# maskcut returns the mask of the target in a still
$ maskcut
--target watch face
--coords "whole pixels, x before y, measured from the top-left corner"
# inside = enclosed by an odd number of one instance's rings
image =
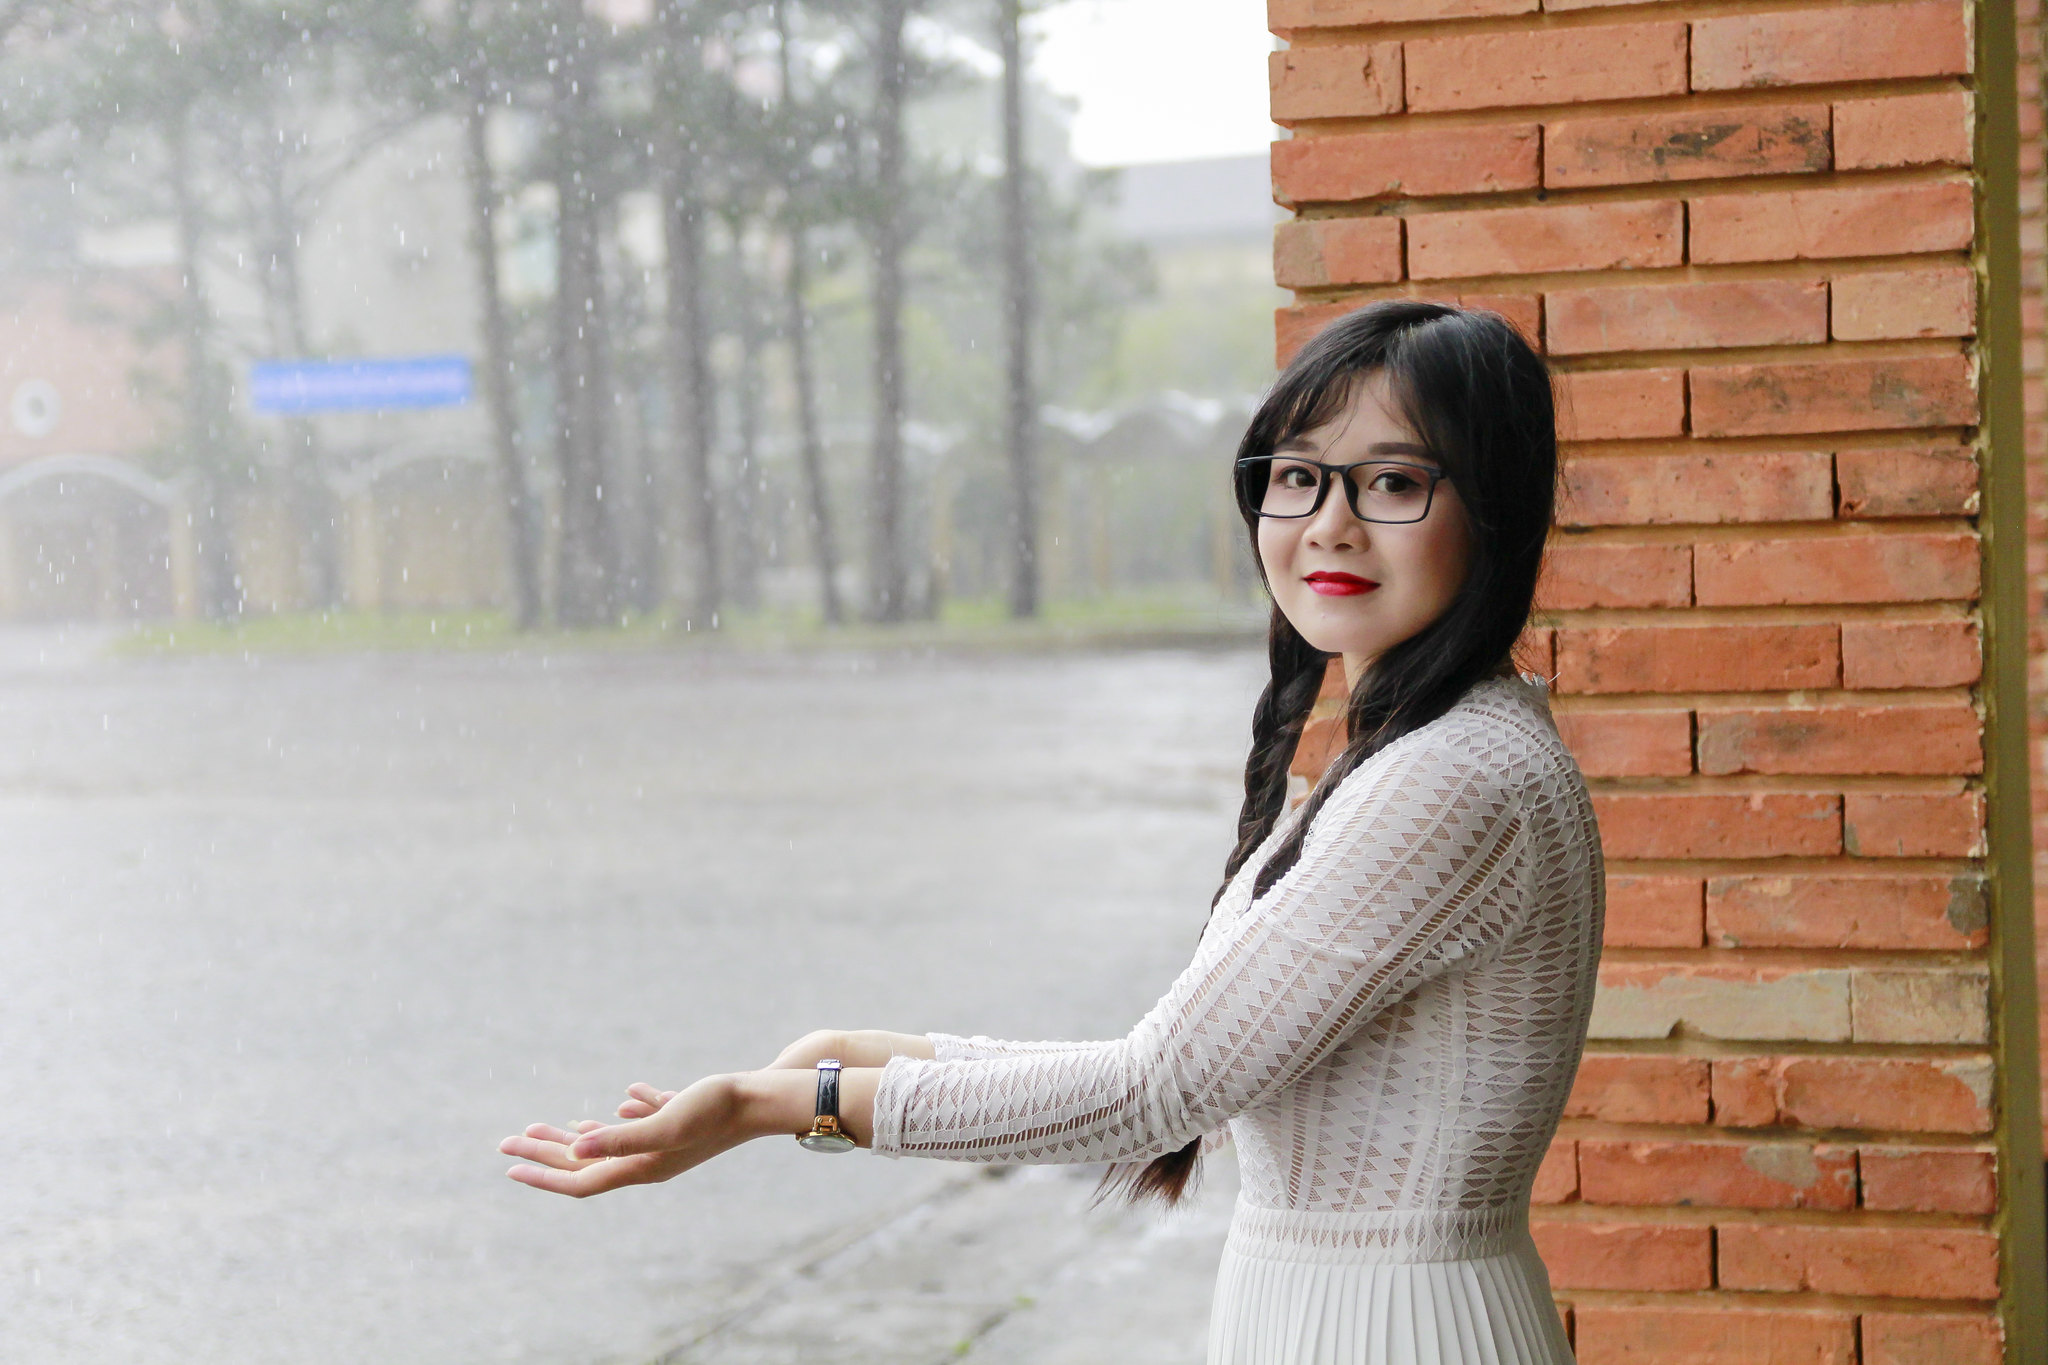
[[[814,1152],[837,1153],[853,1150],[857,1145],[854,1139],[842,1133],[811,1133],[799,1137],[798,1142],[805,1148]]]

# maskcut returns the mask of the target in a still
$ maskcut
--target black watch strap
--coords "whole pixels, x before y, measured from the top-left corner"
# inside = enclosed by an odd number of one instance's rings
[[[833,1118],[836,1127],[839,1116],[839,1094],[842,1065],[837,1059],[824,1059],[817,1063],[816,1116]]]

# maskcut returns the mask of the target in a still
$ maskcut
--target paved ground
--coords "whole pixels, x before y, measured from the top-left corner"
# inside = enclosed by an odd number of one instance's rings
[[[1225,849],[1258,658],[1246,653],[1148,652],[961,658],[611,654],[122,661],[104,658],[94,637],[0,634],[0,1091],[17,1138],[0,1191],[0,1359],[42,1362],[794,1361],[829,1318],[836,1362],[993,1361],[1195,1361],[1229,1178],[1219,1161],[1208,1200],[1176,1220],[1086,1211],[1087,1176],[817,1157],[762,1143],[670,1186],[570,1204],[506,1182],[495,1141],[525,1122],[601,1112],[619,1085],[759,1064],[794,1034],[823,1025],[1095,1037],[1125,1028],[1185,961]]]

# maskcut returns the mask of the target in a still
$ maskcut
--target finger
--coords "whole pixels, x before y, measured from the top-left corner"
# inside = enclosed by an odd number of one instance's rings
[[[599,1121],[586,1119],[578,1122],[576,1126],[577,1132],[579,1134],[603,1127],[603,1123]]]
[[[535,1123],[524,1130],[524,1136],[545,1141],[558,1143],[565,1146],[573,1142],[577,1135],[555,1126],[543,1123]]]
[[[653,1085],[642,1082],[629,1085],[626,1093],[633,1099],[645,1103],[659,1105],[663,1092]]]
[[[665,1151],[667,1135],[655,1116],[644,1118],[600,1128],[581,1134],[571,1145],[571,1154],[582,1159],[612,1158]]]
[[[634,1100],[627,1100],[619,1105],[616,1112],[619,1117],[630,1121],[648,1117],[659,1111],[657,1106]]]
[[[592,1163],[574,1157],[567,1146],[561,1143],[521,1136],[506,1139],[498,1146],[501,1153],[540,1163],[561,1170],[576,1170]]]
[[[657,1177],[655,1158],[647,1155],[619,1160],[594,1163],[572,1172],[530,1165],[512,1167],[506,1174],[514,1180],[546,1191],[581,1198],[632,1184],[645,1183]]]

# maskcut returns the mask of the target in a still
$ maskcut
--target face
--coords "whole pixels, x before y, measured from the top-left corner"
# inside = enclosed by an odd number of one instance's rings
[[[1444,613],[1463,581],[1470,558],[1470,522],[1454,487],[1448,480],[1437,482],[1425,518],[1407,525],[1363,520],[1353,510],[1336,478],[1315,514],[1297,518],[1260,517],[1257,529],[1258,551],[1276,602],[1294,628],[1315,648],[1342,656],[1354,685],[1374,658],[1422,630]],[[1289,486],[1305,485],[1315,472],[1287,465],[1286,456],[1333,465],[1382,460],[1441,471],[1393,405],[1385,375],[1376,372],[1355,385],[1349,400],[1330,421],[1280,446],[1265,496],[1267,507],[1281,505]],[[1371,515],[1377,506],[1398,513],[1403,500],[1417,497],[1417,486],[1403,470],[1357,470],[1363,509]]]

